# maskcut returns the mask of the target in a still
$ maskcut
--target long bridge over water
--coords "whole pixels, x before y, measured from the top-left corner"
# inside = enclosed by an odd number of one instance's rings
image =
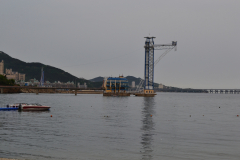
[[[240,93],[240,89],[189,89],[173,88],[172,89],[166,88],[168,89],[155,89],[155,91],[160,92],[179,92],[194,93],[207,93],[222,94],[238,94]]]
[[[209,94],[210,93],[214,93],[219,94],[217,93],[222,94],[239,94],[240,93],[240,89],[208,89]]]
[[[15,88],[20,89],[32,89],[36,90],[36,94],[40,93],[39,92],[39,90],[43,89],[47,90],[45,89],[57,90],[55,89],[70,90],[75,91],[75,95],[77,95],[77,91],[82,90],[97,90],[95,91],[104,90],[101,88],[94,88],[88,89],[84,88],[68,87],[44,87],[28,86],[0,86],[1,92],[2,95],[4,93],[4,89],[17,89]]]
[[[191,93],[204,93],[221,94],[240,94],[240,89],[189,89],[173,88],[169,88],[161,89],[157,88],[156,87],[155,92],[174,92]],[[59,89],[64,90],[68,90],[75,91],[75,95],[77,95],[77,92],[81,90],[87,90],[102,91],[105,89],[101,88],[87,88],[89,89],[84,88],[68,87],[45,87],[27,86],[0,86],[1,94],[4,93],[4,89],[18,88],[21,89],[32,89],[36,90],[36,94],[40,93],[39,92],[39,90],[43,89],[47,90],[46,89],[56,90]],[[130,93],[134,94],[137,91],[130,91]]]

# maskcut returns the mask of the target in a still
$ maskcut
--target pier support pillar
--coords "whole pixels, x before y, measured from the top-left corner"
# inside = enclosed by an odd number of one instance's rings
[[[39,89],[36,90],[36,95],[40,94],[39,93]]]
[[[1,94],[3,94],[3,88],[1,88]]]
[[[77,96],[77,90],[75,90],[75,96]]]

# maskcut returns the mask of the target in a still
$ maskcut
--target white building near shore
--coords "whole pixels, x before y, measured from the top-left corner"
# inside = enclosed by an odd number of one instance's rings
[[[3,59],[0,63],[0,75],[4,75],[4,62]]]
[[[4,62],[3,59],[0,63],[0,75],[2,75],[6,75],[7,79],[14,79],[16,81],[25,81],[25,74],[22,74],[17,72],[13,72],[12,69],[8,69],[6,68],[5,74],[4,73]]]
[[[133,88],[137,87],[135,85],[135,81],[132,81],[132,83],[131,87]]]

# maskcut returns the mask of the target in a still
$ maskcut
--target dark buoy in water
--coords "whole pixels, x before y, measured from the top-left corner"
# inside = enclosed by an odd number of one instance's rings
[[[220,108],[220,107],[219,106],[219,108]]]
[[[190,116],[191,118],[191,115]]]

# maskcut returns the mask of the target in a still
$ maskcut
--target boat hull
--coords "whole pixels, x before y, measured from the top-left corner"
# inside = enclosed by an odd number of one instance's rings
[[[12,110],[18,110],[18,108],[0,108],[0,110],[4,110],[2,111],[7,110],[5,111]]]
[[[20,111],[47,111],[51,108],[49,106],[35,105],[36,104],[32,105],[26,104],[28,105],[20,105],[19,110]]]
[[[51,107],[45,106],[23,106],[22,109],[22,111],[48,111],[50,108]]]
[[[44,106],[40,104],[32,104],[22,103],[18,103],[16,104],[9,104],[5,106],[7,107],[1,108],[0,106],[0,110],[12,110],[27,111],[46,111],[50,110],[51,107],[47,106]]]

